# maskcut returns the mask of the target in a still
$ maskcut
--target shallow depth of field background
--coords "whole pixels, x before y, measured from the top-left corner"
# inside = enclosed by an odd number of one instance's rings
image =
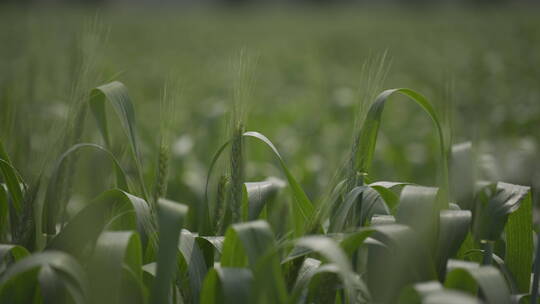
[[[540,135],[540,21],[538,7],[524,4],[496,5],[440,6],[421,4],[412,6],[324,5],[221,7],[123,5],[69,7],[39,3],[27,7],[0,5],[0,133],[15,164],[25,175],[35,175],[56,156],[52,151],[59,141],[69,105],[70,94],[77,71],[73,68],[81,56],[80,43],[86,32],[100,33],[103,43],[93,44],[81,52],[94,60],[93,68],[98,75],[91,85],[95,86],[118,79],[127,86],[134,102],[148,179],[152,178],[159,138],[159,102],[165,82],[178,80],[182,93],[176,105],[173,150],[168,197],[187,204],[195,204],[201,200],[206,171],[215,150],[226,140],[228,112],[231,107],[234,63],[241,48],[256,60],[254,83],[247,111],[247,129],[264,133],[277,145],[291,169],[310,197],[319,197],[332,186],[330,182],[349,152],[354,118],[353,108],[359,97],[362,65],[387,53],[389,69],[383,88],[410,87],[427,96],[439,110],[449,108],[453,118],[453,143],[472,139],[482,152],[491,152],[494,158],[482,158],[488,175],[495,179],[528,185],[535,181]],[[437,143],[431,123],[413,103],[402,103],[395,97],[386,110],[372,173],[378,180],[404,180],[435,186]],[[265,148],[250,147],[247,156],[247,180],[281,175]],[[99,170],[107,170],[108,163],[89,159],[82,163],[96,187],[100,185]],[[94,121],[87,118],[86,141],[100,141]],[[127,144],[114,149],[129,158]],[[91,197],[100,192],[94,188],[86,193]],[[83,186],[77,193],[85,194]]]

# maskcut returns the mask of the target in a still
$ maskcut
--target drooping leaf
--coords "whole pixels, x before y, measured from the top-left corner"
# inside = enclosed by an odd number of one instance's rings
[[[136,166],[140,185],[142,193],[144,199],[148,200],[149,198],[144,181],[140,156],[140,150],[138,142],[134,111],[133,106],[126,87],[121,82],[115,81],[95,88],[91,92],[89,102],[90,108],[96,120],[99,129],[107,147],[111,148],[111,141],[108,127],[105,102],[108,101],[114,110],[116,116],[120,123],[122,128],[128,139],[131,152],[133,158]]]
[[[248,202],[247,210],[248,208],[247,220],[249,221],[256,220],[266,204],[276,195],[277,191],[281,188],[280,185],[271,181],[254,182],[250,182],[244,183],[244,190],[247,195]]]
[[[448,268],[445,283],[445,287],[464,291],[474,295],[480,290],[488,303],[492,304],[505,303],[510,303],[510,293],[503,276],[494,266],[479,266],[478,264],[470,262],[455,260],[450,260],[448,263]]]
[[[475,212],[475,217],[473,223],[473,231],[477,240],[484,240],[495,241],[499,239],[507,222],[509,215],[519,209],[523,200],[524,200],[530,191],[529,187],[514,185],[500,182],[495,185],[489,185],[483,188],[477,200]]]
[[[88,293],[88,280],[82,267],[72,257],[65,253],[56,251],[47,251],[29,256],[18,261],[7,269],[0,278],[0,302],[5,303],[33,303],[35,295],[36,288],[54,288],[59,285],[64,286],[65,290],[77,304],[84,303]],[[46,276],[51,280],[57,280],[61,282],[43,282],[43,278],[39,280],[40,272],[44,267],[48,267],[57,275],[53,276]],[[51,290],[41,292],[51,294],[55,292]]]
[[[525,293],[529,291],[530,274],[532,266],[533,253],[532,216],[532,207],[531,196],[529,187],[500,182],[495,185],[489,185],[483,188],[477,198],[475,213],[475,217],[473,223],[473,232],[477,240],[495,241],[499,239],[504,231],[506,231],[506,250],[505,261],[516,280],[519,291]]]
[[[410,89],[402,88],[385,90],[379,95],[371,106],[363,123],[361,130],[359,149],[357,155],[357,170],[360,172],[370,172],[370,168],[373,158],[380,124],[384,107],[387,100],[390,96],[396,93],[402,94],[417,104],[426,112],[433,122],[435,126],[439,141],[439,150],[440,155],[439,160],[441,190],[443,199],[438,202],[441,204],[438,208],[443,209],[447,206],[446,195],[448,188],[448,177],[447,160],[445,142],[442,129],[439,118],[430,102],[422,95]]]
[[[379,192],[368,186],[361,186],[353,188],[346,196],[344,200],[338,208],[331,221],[329,232],[336,232],[344,230],[348,218],[352,215],[355,226],[359,226],[363,225],[368,221],[369,221],[374,214],[385,215],[389,215],[390,211],[388,208]]]
[[[307,229],[313,229],[308,226],[313,224],[315,210],[310,200],[289,170],[277,149],[267,137],[257,132],[245,132],[242,136],[255,138],[267,145],[278,159],[281,167],[285,175],[294,197],[296,203],[292,205],[292,208],[294,216],[294,223],[295,227],[294,232],[294,236],[302,236]]]
[[[70,222],[65,226],[63,230],[50,241],[47,248],[61,250],[69,253],[77,257],[81,257],[84,253],[88,246],[92,246],[103,230],[107,228],[117,230],[136,230],[139,232],[144,244],[146,239],[155,233],[148,205],[143,199],[134,196],[118,189],[112,189],[104,192],[93,201],[88,204],[83,210],[76,214]]]
[[[315,211],[313,205],[286,165],[281,155],[271,141],[261,133],[251,131],[243,133],[243,137],[249,137],[254,138],[260,141],[270,148],[275,156],[277,157],[280,165],[286,177],[296,203],[292,205],[292,209],[294,216],[294,222],[295,226],[294,233],[295,236],[302,236],[307,229],[312,229],[311,225],[316,225],[312,222],[314,219]],[[227,141],[220,147],[214,156],[209,167],[205,188],[205,194],[206,206],[202,217],[205,219],[209,218],[208,212],[209,208],[208,195],[208,187],[214,167],[221,154],[230,143],[230,141]]]

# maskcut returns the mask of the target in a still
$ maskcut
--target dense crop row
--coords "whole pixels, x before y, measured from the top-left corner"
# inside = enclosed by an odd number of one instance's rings
[[[110,32],[94,21],[81,32],[80,23],[88,14],[77,9],[1,8],[0,16],[0,74],[0,303],[521,303],[536,302],[540,264],[534,264],[536,229],[532,216],[538,189],[538,134],[533,131],[540,120],[538,72],[540,38],[537,14],[516,9],[505,12],[453,11],[338,10],[302,12],[196,12],[190,13],[103,10]],[[244,45],[259,54],[257,65],[246,52],[230,70],[231,54]],[[394,60],[390,74],[385,59],[369,55],[387,50]],[[416,88],[383,90],[389,82]],[[253,67],[257,68],[258,84],[254,85]],[[161,98],[155,95],[165,83]],[[182,83],[172,81],[181,74]]]
[[[409,89],[383,90],[369,107],[359,129],[345,173],[328,197],[314,204],[299,184],[275,145],[261,133],[245,130],[241,113],[232,117],[231,136],[216,153],[208,173],[205,204],[189,211],[187,205],[163,199],[163,181],[167,175],[167,145],[164,139],[154,187],[146,186],[133,106],[126,87],[117,81],[95,88],[81,105],[77,117],[93,116],[105,144],[75,143],[59,157],[50,174],[31,183],[18,173],[4,147],[0,146],[2,185],[0,195],[1,259],[0,296],[2,303],[199,303],[394,303],[398,301],[405,303],[507,303],[537,296],[538,271],[534,271],[534,282],[532,286],[533,239],[531,188],[499,182],[476,181],[473,172],[474,156],[470,142],[450,147],[434,108],[421,94]],[[373,181],[369,175],[382,114],[389,97],[400,94],[415,103],[432,119],[439,142],[439,187],[427,187],[404,182]],[[68,212],[71,179],[78,174],[75,164],[81,150],[104,154],[111,164],[110,188],[74,212]],[[282,170],[284,180],[274,178],[248,183],[243,175],[244,145],[263,144]],[[111,123],[122,129],[134,172],[127,173],[110,149],[112,142]],[[229,151],[229,171],[213,183],[212,174],[221,154]],[[82,131],[75,128],[69,132],[74,139]]]

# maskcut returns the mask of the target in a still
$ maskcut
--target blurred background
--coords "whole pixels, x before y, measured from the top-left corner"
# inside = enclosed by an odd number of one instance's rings
[[[242,48],[255,60],[250,101],[246,105],[247,129],[261,132],[273,141],[310,197],[318,198],[330,187],[350,148],[354,126],[355,106],[361,97],[366,77],[361,68],[386,54],[388,71],[381,88],[409,87],[429,97],[452,130],[452,143],[472,140],[479,154],[479,177],[529,185],[539,181],[538,158],[540,134],[540,7],[537,1],[519,0],[382,0],[378,1],[330,0],[101,0],[97,1],[20,0],[2,2],[0,8],[0,133],[17,167],[26,175],[35,176],[58,156],[57,147],[70,112],[70,105],[79,97],[76,93],[115,80],[123,82],[128,88],[135,107],[147,178],[152,179],[159,148],[160,104],[165,84],[173,81],[180,91],[175,107],[168,197],[190,204],[200,202],[206,173],[213,154],[227,138],[228,113],[231,108],[234,82],[234,62]],[[429,185],[435,185],[437,149],[437,138],[431,120],[415,105],[396,98],[387,105],[372,173],[375,180],[409,181]],[[281,174],[271,154],[264,147],[248,146],[247,178],[254,181]],[[109,170],[108,163],[92,158],[81,163],[89,173],[85,178],[99,185],[100,170]],[[89,118],[78,123],[86,126],[83,141],[100,142],[94,121]],[[119,134],[114,153],[123,157],[127,169],[131,166],[126,141]],[[81,195],[95,196],[100,192],[93,189],[80,189]]]

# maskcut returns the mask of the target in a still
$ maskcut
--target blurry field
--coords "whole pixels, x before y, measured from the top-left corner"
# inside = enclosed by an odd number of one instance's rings
[[[172,7],[68,7],[35,5],[24,8],[0,7],[0,303],[204,303],[321,303],[491,303],[537,303],[540,280],[540,242],[538,208],[540,172],[540,19],[534,7],[471,6],[467,8],[334,6],[204,8]]]
[[[169,195],[174,199],[188,203],[200,200],[203,182],[212,155],[227,136],[227,113],[231,107],[234,61],[242,47],[256,59],[255,80],[247,110],[247,129],[263,132],[279,147],[295,175],[310,196],[317,197],[331,186],[329,182],[349,151],[354,116],[353,108],[362,89],[361,66],[386,52],[391,65],[383,88],[410,87],[426,95],[438,109],[450,109],[453,119],[453,143],[474,139],[484,149],[504,155],[512,152],[511,162],[500,161],[491,173],[499,179],[528,184],[532,178],[532,160],[538,149],[540,113],[540,22],[537,12],[521,8],[499,10],[483,8],[455,9],[412,9],[404,11],[392,8],[309,8],[258,10],[202,10],[123,8],[92,10],[53,8],[14,9],[3,7],[0,13],[0,133],[17,167],[26,174],[38,174],[44,164],[56,156],[51,150],[65,124],[72,88],[80,72],[75,68],[82,57],[92,58],[92,75],[86,84],[89,88],[114,80],[120,80],[128,87],[135,106],[149,180],[158,148],[159,102],[164,85],[169,80],[180,80],[181,100],[176,106],[172,163]],[[372,172],[376,179],[410,181],[434,186],[437,141],[430,122],[413,104],[403,103],[397,97],[386,112]],[[248,150],[247,176],[251,181],[279,173],[265,149]],[[104,42],[88,42],[88,34],[98,32]],[[95,131],[85,135],[86,141],[99,140]],[[126,151],[127,147],[117,146],[116,151]]]

